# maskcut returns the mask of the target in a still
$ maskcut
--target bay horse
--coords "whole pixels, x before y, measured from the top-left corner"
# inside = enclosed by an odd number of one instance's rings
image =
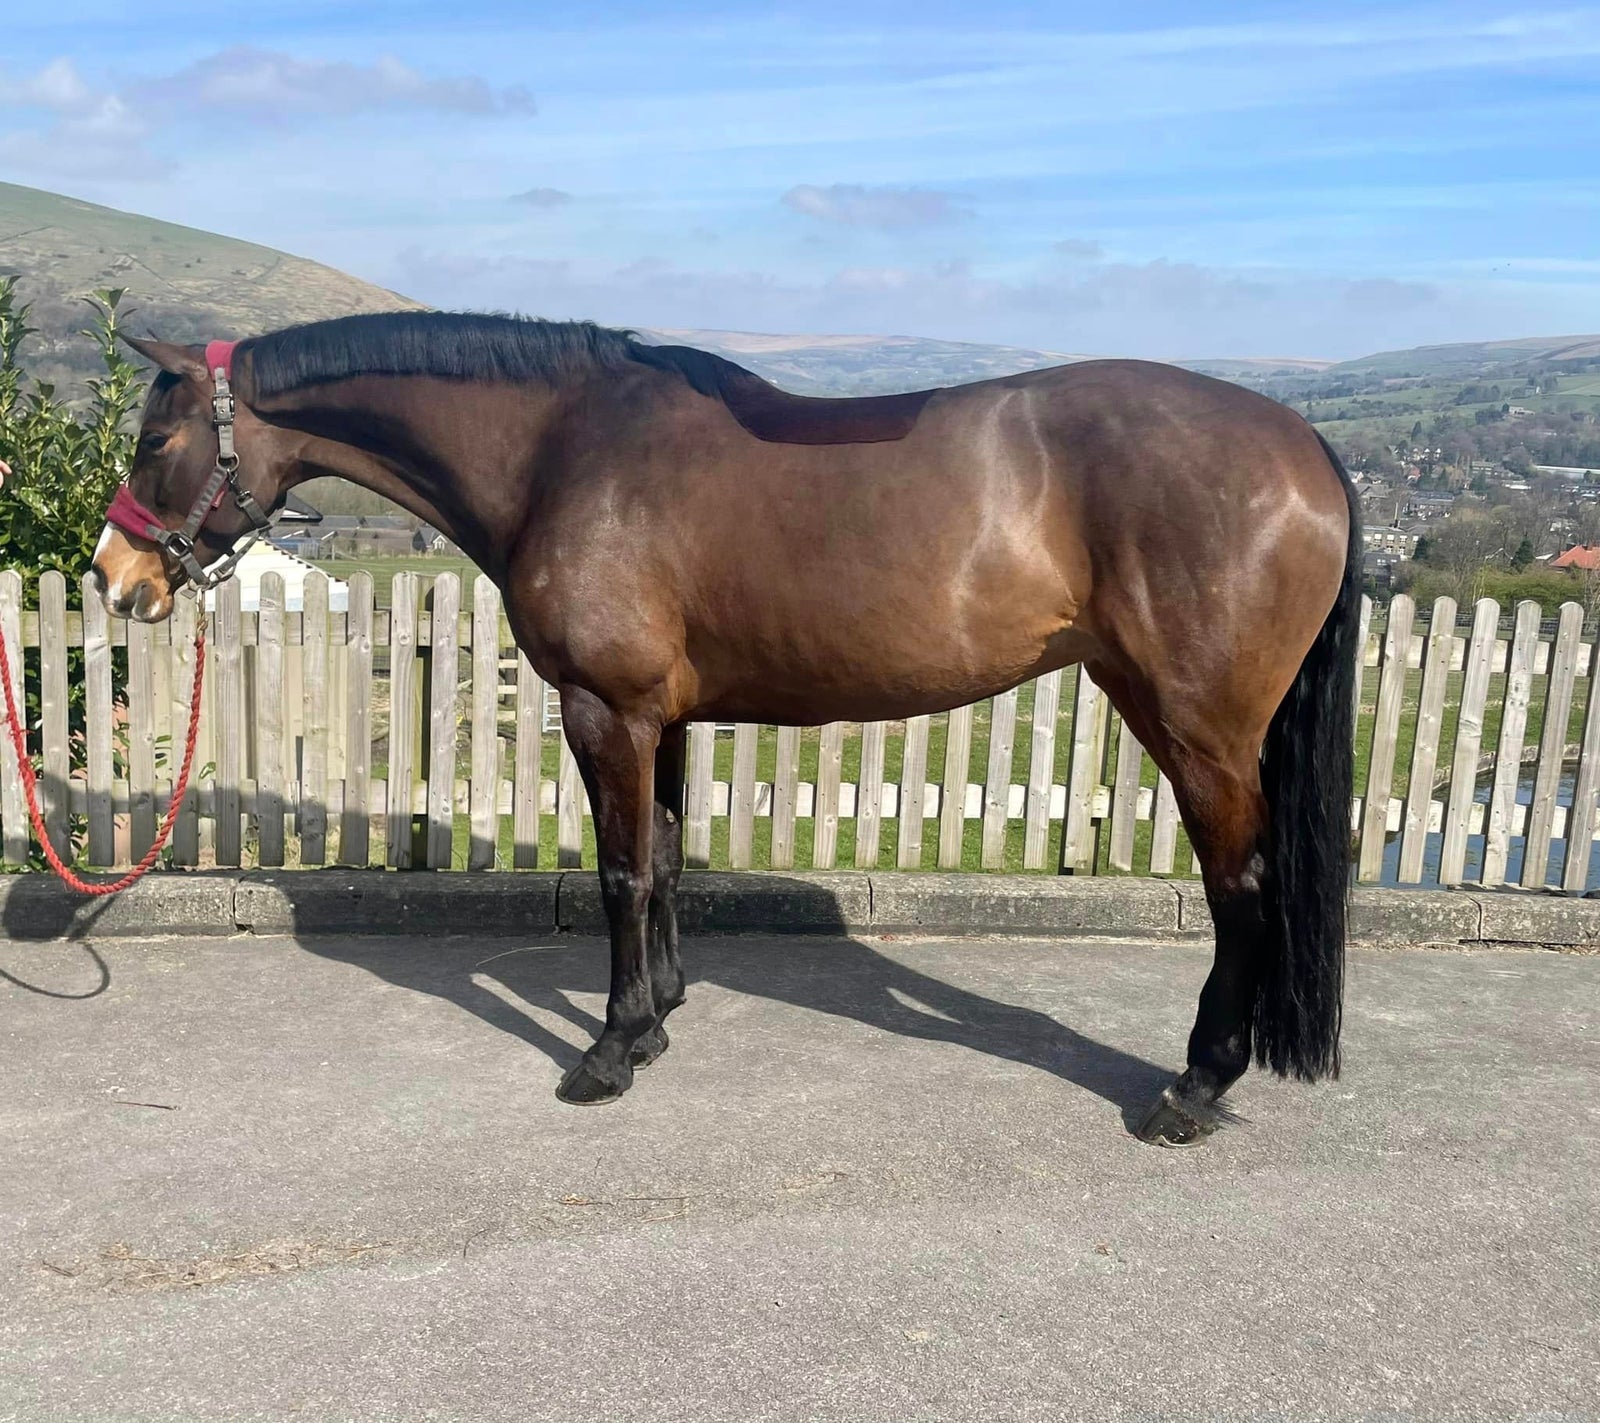
[[[663,1021],[685,998],[673,899],[681,871],[686,726],[692,719],[797,725],[906,718],[966,704],[1077,661],[1088,669],[1169,780],[1201,865],[1217,943],[1181,1073],[1159,1096],[1137,1134],[1163,1144],[1194,1144],[1229,1116],[1221,1096],[1251,1062],[1306,1080],[1337,1074],[1350,842],[1353,678],[1362,539],[1358,500],[1334,452],[1297,413],[1243,388],[1159,363],[1102,359],[917,393],[846,399],[796,397],[715,355],[593,325],[473,314],[405,313],[345,317],[209,347],[131,340],[156,367],[124,498],[148,520],[108,522],[93,563],[111,613],[159,621],[197,564],[219,560],[302,480],[333,475],[378,492],[446,532],[499,587],[515,641],[560,696],[564,727],[593,807],[612,974],[603,1031],[557,1089],[569,1104],[610,1102],[669,1045]],[[238,406],[224,430],[214,402],[229,381]]]

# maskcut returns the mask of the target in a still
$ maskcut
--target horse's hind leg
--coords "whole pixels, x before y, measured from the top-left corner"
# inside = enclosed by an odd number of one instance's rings
[[[664,729],[655,759],[652,858],[653,885],[649,902],[649,967],[655,1016],[654,1024],[634,1045],[631,1058],[634,1068],[644,1067],[655,1061],[670,1045],[663,1021],[670,1012],[684,1002],[684,976],[679,951],[675,898],[683,866],[683,810],[687,732],[687,723],[677,723]]]
[[[1201,992],[1197,1017],[1189,1039],[1186,1070],[1162,1093],[1137,1132],[1142,1139],[1168,1145],[1196,1144],[1230,1114],[1218,1102],[1224,1092],[1248,1067],[1252,1048],[1251,1025],[1264,955],[1271,951],[1262,898],[1269,810],[1262,792],[1257,755],[1237,750],[1229,754],[1209,754],[1174,741],[1168,748],[1174,791],[1200,862],[1215,930],[1216,947],[1213,968]]]

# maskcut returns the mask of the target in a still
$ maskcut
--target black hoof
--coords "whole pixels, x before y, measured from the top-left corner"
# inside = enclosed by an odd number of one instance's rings
[[[556,1089],[558,1099],[570,1105],[602,1105],[619,1099],[632,1084],[633,1076],[631,1067],[625,1063],[620,1069],[610,1073],[598,1068],[585,1058],[565,1075]]]
[[[637,1039],[630,1050],[629,1063],[635,1069],[646,1068],[659,1058],[671,1044],[664,1026],[658,1025]]]
[[[1137,1130],[1136,1135],[1141,1140],[1166,1147],[1189,1147],[1202,1145],[1207,1137],[1225,1120],[1238,1120],[1232,1113],[1216,1105],[1206,1106],[1185,1101],[1169,1086],[1162,1093]]]

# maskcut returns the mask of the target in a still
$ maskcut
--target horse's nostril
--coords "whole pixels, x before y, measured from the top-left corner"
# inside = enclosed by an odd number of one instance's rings
[[[103,598],[108,588],[108,578],[98,564],[92,564],[91,569],[91,575],[97,594]]]

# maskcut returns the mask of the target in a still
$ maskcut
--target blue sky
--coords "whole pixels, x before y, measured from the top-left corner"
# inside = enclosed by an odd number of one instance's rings
[[[0,177],[281,247],[435,303],[649,326],[911,334],[1108,354],[1345,356],[1421,343],[1600,330],[1600,6],[1327,4],[813,3],[801,7],[600,1],[581,5],[257,0],[250,4],[65,0],[7,15],[0,65]]]

